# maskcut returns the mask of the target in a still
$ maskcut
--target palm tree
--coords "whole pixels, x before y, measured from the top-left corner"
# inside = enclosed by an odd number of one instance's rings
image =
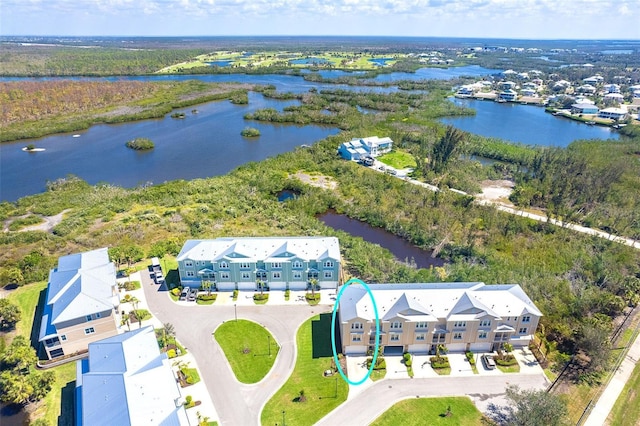
[[[309,281],[309,282],[311,286],[312,294],[312,296],[315,300],[315,290],[318,283],[318,280],[315,278],[311,278]]]
[[[170,323],[168,323],[168,322],[163,324],[163,330],[162,328],[163,336],[163,340],[165,348],[165,351],[168,345],[167,336],[170,337],[174,337],[175,335],[175,330],[174,326]]]

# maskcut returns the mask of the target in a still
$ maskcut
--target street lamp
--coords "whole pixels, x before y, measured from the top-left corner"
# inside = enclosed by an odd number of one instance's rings
[[[282,414],[283,418],[282,425],[285,426],[286,422],[285,424],[285,412],[283,409]]]
[[[234,304],[234,310],[235,318],[235,322],[237,322],[237,304]]]

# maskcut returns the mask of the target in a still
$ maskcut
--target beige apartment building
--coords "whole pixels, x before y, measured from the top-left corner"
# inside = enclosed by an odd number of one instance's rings
[[[87,351],[89,343],[118,334],[119,319],[118,315],[119,297],[117,288],[115,266],[109,259],[107,248],[59,257],[58,267],[50,271],[44,310],[41,321],[39,340],[42,344],[49,360],[78,352]]]
[[[500,348],[507,342],[518,348],[527,346],[532,340],[542,314],[519,285],[486,285],[482,283],[418,283],[414,284],[369,284],[376,305],[380,331],[376,334],[374,303],[365,288],[360,284],[352,284],[344,290],[339,302],[339,315],[342,351],[346,355],[362,355],[373,349],[377,338],[382,354],[398,354],[403,352],[420,353],[434,353],[437,345],[444,344],[450,352],[462,352],[468,350],[476,352],[489,352]]]

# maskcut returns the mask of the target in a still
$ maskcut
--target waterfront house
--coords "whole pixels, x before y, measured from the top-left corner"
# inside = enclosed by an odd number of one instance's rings
[[[437,345],[444,344],[450,352],[460,352],[468,350],[479,352],[493,351],[508,343],[516,347],[526,347],[532,340],[542,314],[519,285],[486,285],[482,283],[453,283],[369,284],[372,298],[361,284],[352,284],[343,290],[340,298],[338,316],[341,336],[342,352],[349,355],[362,355],[374,348],[377,338],[382,354],[396,354],[408,351],[412,353],[433,353]],[[380,322],[379,334],[376,333],[375,309]]]
[[[498,96],[498,100],[501,100],[511,102],[516,100],[518,96],[517,92],[513,90],[509,89],[508,90],[504,90],[500,92]]]
[[[621,108],[616,108],[610,107],[612,108],[607,108],[603,109],[598,112],[598,117],[601,118],[616,120],[623,120],[627,118],[628,113],[627,109]]]
[[[187,240],[177,258],[181,285],[196,288],[201,287],[203,281],[211,281],[220,291],[245,290],[253,291],[267,288],[273,290],[303,290],[308,289],[312,281],[317,281],[317,286],[323,289],[336,289],[341,282],[341,257],[338,239],[334,237],[259,237],[255,238],[222,238],[207,240]]]
[[[77,362],[76,373],[76,425],[116,425],[120,426],[137,425],[190,425],[180,390],[166,353],[160,353],[153,326],[147,327],[90,343],[88,358]]]
[[[118,333],[119,318],[118,314],[119,298],[116,281],[116,267],[109,260],[107,247],[96,250],[59,257],[57,268],[50,271],[39,335],[39,341],[43,344],[47,357],[51,359],[79,352],[86,351],[89,343]]]
[[[591,103],[576,103],[571,105],[571,114],[598,114],[599,110],[599,108],[593,104]]]
[[[388,137],[380,138],[376,136],[364,138],[354,138],[350,141],[341,144],[338,150],[339,153],[344,159],[356,161],[360,161],[367,156],[374,157],[390,152],[394,142]]]

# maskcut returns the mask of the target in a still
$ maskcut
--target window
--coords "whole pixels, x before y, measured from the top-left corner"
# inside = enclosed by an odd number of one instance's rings
[[[529,330],[525,327],[523,327],[519,329],[519,334],[523,335],[526,334],[527,334],[527,330]]]
[[[184,266],[187,267],[193,267],[193,262],[191,260],[187,260],[184,262]]]
[[[249,280],[250,278],[250,273],[248,272],[242,272],[241,275],[241,279],[245,280]]]
[[[95,318],[98,319],[96,318],[101,318],[101,313],[99,312],[95,314]]]
[[[324,273],[324,277],[325,279],[329,278],[328,279],[332,278],[332,271],[325,271]]]
[[[85,335],[87,335],[95,333],[95,331],[93,327],[87,327],[89,328],[85,328],[84,331]]]
[[[478,338],[481,339],[486,339],[487,337],[487,332],[485,331],[480,331],[478,335]]]
[[[282,267],[282,263],[280,262],[275,262],[271,263],[272,270],[273,269],[281,269]]]
[[[416,329],[427,329],[428,327],[428,325],[426,321],[421,321],[416,323]]]
[[[416,341],[424,341],[425,339],[425,334],[421,333],[416,335]]]
[[[363,324],[360,322],[355,322],[351,324],[351,329],[354,330],[362,330],[363,328]]]
[[[229,266],[228,262],[224,261],[220,261],[222,262],[219,262],[219,268],[222,269],[228,269],[229,267]]]
[[[359,334],[352,334],[352,341],[355,342],[360,342],[361,340],[361,335]]]
[[[391,334],[390,337],[390,341],[396,342],[399,341],[399,335],[397,334]]]
[[[274,272],[273,271],[272,276],[274,280],[277,279],[281,279],[281,272]]]
[[[246,262],[243,262],[239,263],[239,268],[242,269],[249,269],[251,268],[251,264]]]
[[[196,266],[200,266],[201,264],[201,262],[199,261],[197,261],[195,262]]]
[[[514,319],[514,322],[516,322],[518,321],[518,317],[514,317],[513,321]]]
[[[466,327],[466,322],[462,321],[459,321],[454,323],[454,327],[459,328]]]
[[[393,329],[402,329],[402,322],[398,321],[395,321],[391,323],[390,328]]]
[[[300,271],[294,271],[293,274],[293,278],[296,279],[302,279],[302,272]]]
[[[195,272],[193,271],[186,271],[186,276],[189,277],[193,277],[195,276]]]
[[[292,263],[292,267],[296,269],[299,269],[303,267],[302,262],[296,260]]]
[[[456,340],[461,340],[462,338],[463,333],[459,332],[455,332],[453,335],[453,339]]]
[[[66,335],[60,335],[60,341],[66,341],[67,339]]]
[[[230,276],[229,272],[221,272],[220,275],[220,279],[223,280],[227,279],[227,281],[230,277]]]
[[[530,321],[530,316],[523,316],[522,318],[522,322],[525,323],[529,323]]]
[[[482,320],[484,321],[480,321],[479,326],[482,327],[490,327],[491,323],[491,321],[489,320]]]
[[[325,269],[326,268],[333,268],[334,266],[334,265],[333,261],[325,261],[323,265]]]
[[[87,322],[92,321],[92,319],[93,319],[91,315],[86,315],[86,317],[85,317]]]
[[[445,333],[434,333],[432,340],[433,343],[444,343],[446,335]]]

